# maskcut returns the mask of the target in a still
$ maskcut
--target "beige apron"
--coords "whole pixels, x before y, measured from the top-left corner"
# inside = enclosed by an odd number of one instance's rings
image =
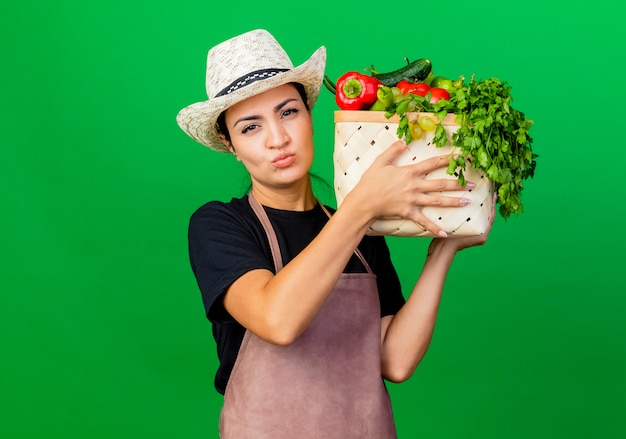
[[[220,417],[220,438],[228,439],[392,439],[397,437],[389,397],[381,375],[380,307],[375,276],[357,249],[357,254],[367,268],[367,273],[343,273],[319,313],[298,339],[288,346],[273,345],[246,331],[225,392],[224,403]],[[268,236],[277,272],[283,267],[276,235],[264,210],[250,194],[250,203],[263,225]]]

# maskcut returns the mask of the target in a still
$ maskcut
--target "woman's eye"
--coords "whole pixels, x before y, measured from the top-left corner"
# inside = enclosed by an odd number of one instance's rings
[[[242,134],[245,134],[257,128],[259,126],[255,124],[251,124],[246,126],[245,126],[242,131]]]
[[[290,115],[298,113],[299,110],[295,108],[289,108],[291,109],[286,109],[283,113],[283,117],[286,117]]]

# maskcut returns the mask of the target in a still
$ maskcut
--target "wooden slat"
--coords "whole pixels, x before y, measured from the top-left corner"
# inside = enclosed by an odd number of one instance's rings
[[[399,115],[394,115],[389,119],[385,117],[385,112],[379,111],[359,111],[339,110],[334,112],[334,122],[373,122],[382,123],[386,122],[395,123],[399,123]],[[444,125],[459,125],[455,120],[457,114],[447,114],[443,121],[442,121]],[[407,116],[411,119],[424,115],[426,115],[432,118],[438,123],[438,118],[432,113],[418,112],[416,113],[407,113]]]

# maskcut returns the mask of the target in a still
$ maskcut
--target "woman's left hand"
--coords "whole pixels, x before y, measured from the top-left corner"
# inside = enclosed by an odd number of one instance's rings
[[[483,245],[487,242],[489,234],[492,228],[496,215],[497,192],[493,197],[493,203],[488,226],[486,231],[480,235],[443,238],[434,238],[431,243],[429,251],[430,254],[433,247],[439,247],[448,249],[455,253],[466,248]]]

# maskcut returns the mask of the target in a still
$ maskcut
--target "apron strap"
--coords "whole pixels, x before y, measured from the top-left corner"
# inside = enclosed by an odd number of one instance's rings
[[[274,260],[274,264],[277,272],[283,269],[282,258],[277,238],[267,214],[251,191],[248,196],[249,203],[259,219],[267,235],[269,242],[272,255]],[[369,274],[373,274],[373,271],[357,246],[355,253]],[[332,216],[323,204],[318,202],[320,206],[329,218]]]
[[[259,219],[267,235],[275,266],[276,272],[280,271],[283,267],[281,254],[277,238],[267,214],[251,191],[248,197],[249,203]]]
[[[369,274],[373,274],[373,272],[371,268],[364,257],[361,252],[357,247],[354,252],[366,269]],[[330,219],[331,215],[329,211],[328,211],[322,203],[319,203],[321,207]]]

